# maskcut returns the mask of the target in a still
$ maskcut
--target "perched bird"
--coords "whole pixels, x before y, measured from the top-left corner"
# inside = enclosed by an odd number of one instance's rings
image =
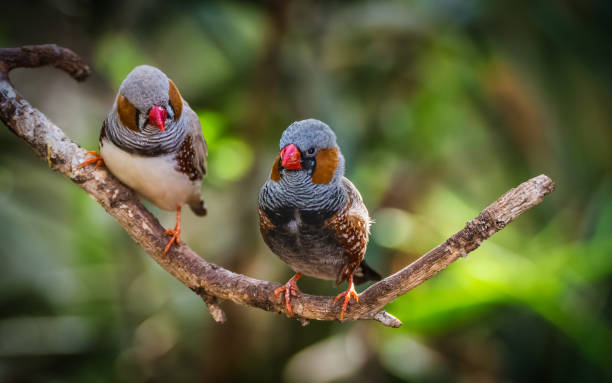
[[[165,255],[173,243],[179,244],[181,231],[180,220],[182,205],[187,204],[197,216],[204,216],[207,212],[201,197],[201,181],[206,172],[206,164],[207,146],[202,134],[200,123],[197,116],[182,97],[174,83],[160,70],[151,66],[143,65],[134,68],[122,82],[112,108],[102,126],[100,137],[100,156],[95,152],[87,152],[94,157],[80,164],[81,167],[94,163],[98,166],[103,163],[118,179],[133,189],[142,197],[163,210],[176,211],[176,225],[174,229],[169,229],[164,233],[171,236],[164,250]]]
[[[344,159],[337,145],[335,133],[323,122],[312,119],[292,123],[283,133],[280,142],[280,152],[275,161],[268,179],[259,193],[259,216],[260,230],[264,240],[271,250],[293,269],[296,273],[286,284],[275,291],[277,297],[284,292],[285,302],[289,315],[294,315],[289,299],[300,294],[296,281],[303,275],[334,281],[338,284],[348,279],[348,290],[337,295],[333,303],[344,297],[340,317],[341,321],[352,296],[358,302],[355,285],[370,280],[381,280],[380,275],[365,263],[364,258],[368,241],[371,221],[367,210],[357,189],[344,175]]]

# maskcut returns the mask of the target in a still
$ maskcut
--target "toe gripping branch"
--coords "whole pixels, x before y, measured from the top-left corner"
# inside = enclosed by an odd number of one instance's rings
[[[174,229],[167,229],[164,233],[164,235],[170,235],[171,237],[166,246],[164,250],[164,255],[166,255],[174,242],[179,245],[181,240],[180,237],[181,229],[180,225],[181,217],[181,206],[177,207],[176,224]]]
[[[296,297],[300,295],[301,291],[297,285],[297,281],[302,277],[302,273],[296,273],[286,284],[274,290],[274,295],[278,298],[280,298],[282,293],[284,295],[285,305],[288,314],[291,318],[294,314],[291,304],[291,296]],[[344,299],[341,309],[339,319],[343,321],[343,316],[346,311],[351,298],[354,298],[357,303],[359,303],[358,295],[355,289],[352,274],[348,281],[348,286],[347,290],[337,295],[334,299],[334,304],[343,297]]]
[[[292,296],[298,297],[301,292],[297,285],[297,281],[302,277],[302,273],[296,273],[286,284],[278,288],[274,292],[275,297],[280,297],[280,294],[284,292],[285,302],[286,307],[288,315],[291,317],[294,315],[290,302]]]
[[[351,298],[354,298],[357,303],[359,303],[358,295],[355,288],[353,281],[353,277],[351,274],[348,281],[348,286],[347,290],[337,295],[334,299],[334,304],[340,299],[344,296],[344,300],[340,314],[340,319],[342,322],[344,313],[345,313]]]
[[[96,164],[96,168],[103,165],[104,164],[103,159],[100,154],[99,154],[95,151],[88,151],[87,154],[92,156],[92,158],[86,160],[82,162],[82,163],[78,165],[78,168],[81,168],[90,164],[94,163]]]

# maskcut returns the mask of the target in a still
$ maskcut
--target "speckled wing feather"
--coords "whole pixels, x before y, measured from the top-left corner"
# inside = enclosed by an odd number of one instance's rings
[[[200,181],[206,173],[206,166],[207,146],[202,133],[200,122],[197,116],[184,101],[183,118],[183,123],[187,124],[187,135],[176,156],[177,170],[185,174],[193,181]],[[207,212],[198,190],[198,193],[187,202],[195,214],[202,216],[206,214]]]
[[[342,182],[347,192],[348,201],[345,208],[334,216],[327,220],[326,225],[334,230],[337,234],[337,240],[342,244],[345,249],[345,255],[347,262],[340,271],[336,279],[337,284],[341,283],[357,270],[364,258],[369,238],[370,218],[366,207],[358,191],[355,187],[347,178],[343,178]]]
[[[191,136],[194,150],[193,163],[201,178],[206,174],[206,156],[208,155],[206,142],[203,136],[200,122],[198,117],[193,110],[189,107],[184,100],[185,111],[184,111],[188,126],[188,136]]]
[[[197,180],[201,180],[206,173],[206,163],[205,159],[207,154],[207,147],[203,137],[199,120],[193,111],[189,108],[185,108],[182,122],[187,125],[187,134],[176,156],[177,165],[177,169],[188,176],[192,181]]]

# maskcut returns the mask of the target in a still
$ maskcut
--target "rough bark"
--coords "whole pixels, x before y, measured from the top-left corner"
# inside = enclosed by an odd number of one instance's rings
[[[216,322],[223,322],[227,318],[217,303],[220,299],[273,312],[286,313],[285,304],[272,293],[280,283],[259,280],[235,273],[204,260],[185,244],[171,249],[167,256],[162,255],[167,238],[163,235],[164,229],[157,220],[141,203],[133,191],[122,184],[103,167],[77,167],[86,157],[86,151],[71,140],[41,112],[31,106],[15,89],[9,81],[8,72],[16,67],[34,67],[50,65],[65,71],[77,80],[84,80],[91,72],[80,58],[70,50],[53,45],[40,45],[0,50],[0,119],[32,148],[36,155],[44,159],[50,168],[63,174],[84,190],[108,212],[143,249],[147,254],[169,273],[203,298]],[[396,273],[369,287],[359,295],[359,304],[351,304],[344,316],[345,320],[375,320],[391,327],[399,327],[402,322],[381,309],[387,304],[428,279],[459,258],[476,249],[485,240],[537,204],[554,189],[554,183],[544,174],[529,180],[509,191],[485,209],[462,229],[443,243]],[[304,294],[292,299],[293,310],[300,323],[307,324],[309,319],[322,320],[337,320],[341,305],[334,305],[332,297]]]

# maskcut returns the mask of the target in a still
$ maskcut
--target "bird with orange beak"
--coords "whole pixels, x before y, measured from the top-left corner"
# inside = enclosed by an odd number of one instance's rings
[[[88,152],[92,157],[81,164],[80,167],[95,163],[97,167],[103,163],[119,180],[136,191],[140,196],[163,210],[176,211],[176,224],[174,229],[169,229],[164,233],[171,236],[164,250],[166,254],[174,242],[179,245],[181,229],[180,225],[181,209],[184,204],[188,204],[196,215],[203,216],[207,213],[201,195],[201,182],[206,170],[206,161],[207,149],[198,117],[182,97],[174,83],[160,70],[151,66],[143,65],[133,69],[121,84],[113,106],[103,124],[100,136],[100,153]]]
[[[292,123],[283,133],[280,142],[280,152],[273,165],[268,179],[262,187],[259,197],[259,214],[260,230],[265,242],[278,257],[290,266],[296,273],[287,283],[275,291],[276,296],[283,296],[288,314],[293,315],[291,297],[301,294],[296,282],[303,275],[334,281],[339,284],[346,280],[348,284],[347,290],[337,295],[333,302],[342,301],[339,317],[341,321],[351,299],[359,300],[354,285],[371,280],[379,280],[381,276],[364,261],[371,222],[367,209],[358,190],[344,175],[344,158],[336,142],[336,136],[329,126],[315,119],[309,119]]]

